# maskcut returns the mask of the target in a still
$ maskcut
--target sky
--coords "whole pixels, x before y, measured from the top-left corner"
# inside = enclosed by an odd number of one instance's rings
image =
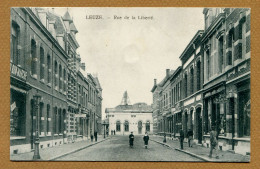
[[[81,57],[81,61],[86,63],[86,72],[98,75],[103,92],[102,113],[104,114],[106,108],[112,108],[120,104],[125,90],[127,90],[131,103],[144,102],[148,104],[152,104],[152,95],[151,90],[156,78],[158,83],[163,79],[166,73],[166,69],[171,69],[176,70],[181,64],[179,57],[197,31],[204,29],[204,23],[203,8],[132,8],[95,8],[54,8],[54,12],[63,16],[67,9],[72,16],[75,25],[78,31],[76,38],[80,46],[77,50]],[[136,18],[139,16],[152,16],[153,20],[140,20]],[[102,19],[85,19],[90,15],[102,15]],[[123,18],[121,19],[114,19],[115,16]],[[130,19],[124,19],[127,15]],[[132,19],[133,15],[136,19]]]

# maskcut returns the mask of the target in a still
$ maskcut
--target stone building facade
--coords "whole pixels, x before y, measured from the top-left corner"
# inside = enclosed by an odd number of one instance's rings
[[[152,114],[153,114],[151,106],[150,106],[145,103],[136,103],[132,105],[126,100],[130,100],[126,98],[128,98],[127,92],[125,92],[123,98],[124,101],[119,105],[114,108],[106,108],[105,112],[106,114],[106,120],[108,124],[107,132],[112,135],[114,130],[116,135],[129,135],[132,131],[134,135],[144,135],[147,131],[149,135],[153,133],[153,118]]]

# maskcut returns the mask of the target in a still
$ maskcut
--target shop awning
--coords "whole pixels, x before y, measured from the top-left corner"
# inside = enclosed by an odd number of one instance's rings
[[[27,91],[23,89],[10,85],[10,88],[17,91],[21,93],[27,94]]]

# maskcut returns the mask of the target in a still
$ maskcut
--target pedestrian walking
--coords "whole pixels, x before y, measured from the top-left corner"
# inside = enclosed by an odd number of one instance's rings
[[[133,148],[134,136],[132,131],[131,134],[129,136],[129,142],[130,148]]]
[[[183,149],[183,145],[184,137],[184,132],[181,128],[180,133],[180,148]]]
[[[193,143],[193,131],[190,129],[189,129],[187,134],[188,138],[188,143],[189,147],[192,147]]]
[[[114,129],[114,135],[116,135],[116,131]]]
[[[91,134],[91,142],[93,142],[93,134]]]
[[[111,130],[111,135],[113,135],[113,130]]]
[[[215,126],[212,126],[212,129],[210,133],[210,150],[209,157],[212,158],[212,154],[214,149],[215,151],[216,156],[217,160],[219,158],[218,154],[218,150],[217,145],[218,144],[217,139],[217,132]]]
[[[147,149],[149,138],[148,133],[146,131],[145,134],[143,138],[145,147]]]
[[[95,142],[97,142],[97,131],[94,132]]]

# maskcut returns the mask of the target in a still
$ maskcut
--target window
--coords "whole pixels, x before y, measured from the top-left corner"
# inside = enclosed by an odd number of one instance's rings
[[[191,85],[190,89],[191,91],[191,95],[194,91],[194,71],[193,67],[191,67],[190,72],[190,77],[191,75],[190,80],[190,85]]]
[[[240,92],[239,93],[239,136],[241,137],[250,136],[250,125],[251,117],[250,108],[251,104],[250,103],[250,91],[248,90]]]
[[[47,57],[47,72],[48,70],[47,79],[47,83],[51,83],[51,59],[49,54]]]
[[[219,41],[219,53],[218,51],[219,55],[219,73],[223,72],[222,71],[223,63],[223,57],[224,55],[223,54],[224,50],[223,52],[224,49],[223,36],[220,37],[218,43]]]
[[[18,49],[19,51],[18,45],[19,47],[19,29],[18,25],[17,25],[13,23],[12,25],[11,32],[11,56],[10,58],[12,63],[16,65],[19,65],[19,53]]]
[[[44,50],[41,46],[40,48],[40,79],[44,79],[44,66],[45,68],[44,59]]]
[[[127,121],[125,121],[125,131],[128,132],[129,130],[129,122]]]
[[[120,121],[117,121],[116,124],[116,131],[119,132],[120,132]]]
[[[200,73],[201,65],[200,59],[197,63],[197,91],[201,89],[201,83],[200,85],[201,82],[200,75],[201,71]]]
[[[232,65],[234,50],[234,35],[232,31],[230,31],[228,37],[228,48],[231,48],[231,52],[230,50],[227,54],[227,65]]]
[[[149,132],[150,132],[150,122],[148,120],[146,123],[146,131]]]
[[[62,67],[63,66],[59,65],[59,89],[62,90]]]
[[[36,77],[37,77],[36,73],[37,75],[37,61],[36,46],[36,42],[33,40],[31,40],[31,60],[32,58],[31,63],[31,73],[32,75],[36,75]]]
[[[207,63],[206,70],[206,74],[207,80],[209,80],[210,74],[210,50],[209,48],[206,52],[206,65]]]
[[[46,120],[47,124],[46,127],[47,125],[46,129],[47,135],[50,131],[50,119],[51,121],[50,116],[50,105],[47,105],[47,115]]]
[[[184,89],[185,97],[189,96],[188,95],[188,86],[187,77],[187,73],[185,73],[184,78]]]
[[[57,134],[57,116],[58,112],[57,111],[57,107],[54,108],[54,112],[53,116],[54,114],[53,126],[53,130],[54,134]]]
[[[63,91],[66,92],[66,70],[64,68],[63,73],[63,81],[64,79],[63,87]]]
[[[59,109],[59,131],[60,135],[63,131],[62,132],[63,128],[63,124],[62,126],[63,122],[62,109]]]
[[[56,80],[54,82],[56,88],[57,86],[57,82],[58,84],[57,80],[58,68],[57,60],[56,62],[55,60],[54,72],[55,72],[54,76],[55,76],[54,80]]]
[[[40,113],[39,122],[40,123],[39,126],[39,135],[41,135],[41,134],[44,130],[44,121],[43,123],[44,117],[43,110],[44,104],[42,103],[39,104],[39,110],[40,108],[39,113]]]

